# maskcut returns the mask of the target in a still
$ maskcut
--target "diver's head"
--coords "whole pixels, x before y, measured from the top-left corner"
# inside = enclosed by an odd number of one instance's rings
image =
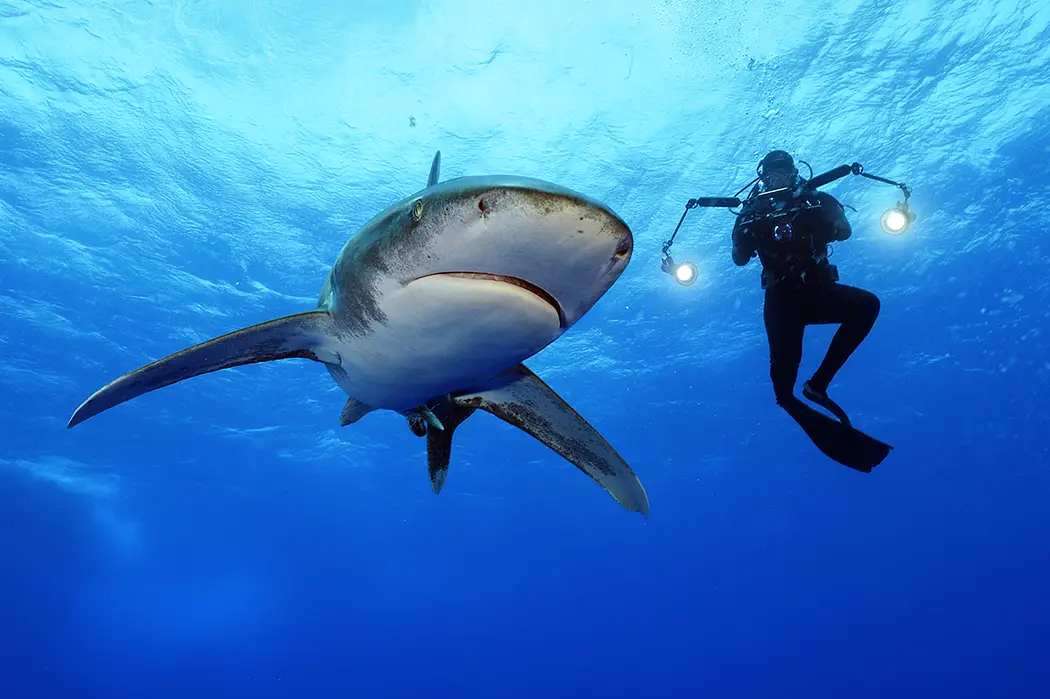
[[[772,190],[792,186],[796,181],[798,171],[790,154],[782,150],[773,150],[766,155],[759,164],[758,173],[766,190]]]

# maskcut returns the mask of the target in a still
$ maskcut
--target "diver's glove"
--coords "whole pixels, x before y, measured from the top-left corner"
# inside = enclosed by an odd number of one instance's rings
[[[747,229],[739,229],[733,233],[732,239],[733,247],[735,253],[747,252],[749,260],[757,255],[757,243],[753,234]]]

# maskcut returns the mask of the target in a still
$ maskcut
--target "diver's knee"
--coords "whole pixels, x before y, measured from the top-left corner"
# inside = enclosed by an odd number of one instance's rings
[[[881,309],[881,301],[879,297],[873,293],[867,291],[862,308],[862,315],[873,323],[879,316]]]

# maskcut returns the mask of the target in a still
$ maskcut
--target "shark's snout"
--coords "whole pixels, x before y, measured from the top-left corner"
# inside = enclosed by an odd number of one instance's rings
[[[633,236],[626,222],[603,203],[570,189],[541,180],[511,176],[492,176],[449,179],[406,201],[408,228],[401,244],[401,269],[398,281],[402,286],[433,274],[463,274],[514,285],[537,296],[556,310],[563,331],[569,328],[591,309],[623,272],[633,253]],[[482,294],[492,286],[480,285],[468,287]]]
[[[506,274],[523,279],[544,290],[558,302],[566,329],[571,326],[591,308],[621,275],[633,254],[633,235],[627,224],[607,206],[574,192],[553,185],[547,188],[533,187],[503,190],[498,196],[489,195],[478,197],[486,212],[487,225],[498,245],[506,240],[508,255],[513,254]]]

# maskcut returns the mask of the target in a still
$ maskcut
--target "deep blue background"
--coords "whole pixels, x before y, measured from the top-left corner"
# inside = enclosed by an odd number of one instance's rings
[[[898,8],[874,1],[529,3],[447,0],[423,3],[194,2],[0,3],[0,697],[423,696],[1048,697],[1050,460],[1047,448],[1050,306],[1046,273],[1050,164],[1050,10],[1045,3],[935,2]],[[338,248],[373,213],[423,186],[433,150],[442,149],[445,177],[505,171],[550,179],[607,201],[635,229],[636,253],[624,276],[586,318],[529,364],[618,448],[645,483],[653,508],[647,521],[622,509],[572,466],[491,416],[480,415],[459,429],[451,473],[440,497],[430,493],[423,447],[396,414],[373,414],[350,428],[337,427],[344,398],[317,364],[286,362],[212,374],[147,395],[67,432],[66,419],[86,396],[119,374],[205,338],[311,306]],[[834,251],[844,279],[880,294],[882,317],[832,389],[858,424],[896,449],[869,477],[826,460],[771,400],[757,268],[736,269],[729,260],[729,213],[690,212],[673,251],[698,262],[702,279],[685,289],[659,273],[659,251],[690,196],[733,194],[769,148],[787,148],[819,171],[851,161],[912,186],[916,227],[898,239],[879,232],[878,215],[900,197],[894,188],[851,177],[826,188],[849,205],[855,236]],[[808,330],[803,375],[815,369],[833,329]]]

